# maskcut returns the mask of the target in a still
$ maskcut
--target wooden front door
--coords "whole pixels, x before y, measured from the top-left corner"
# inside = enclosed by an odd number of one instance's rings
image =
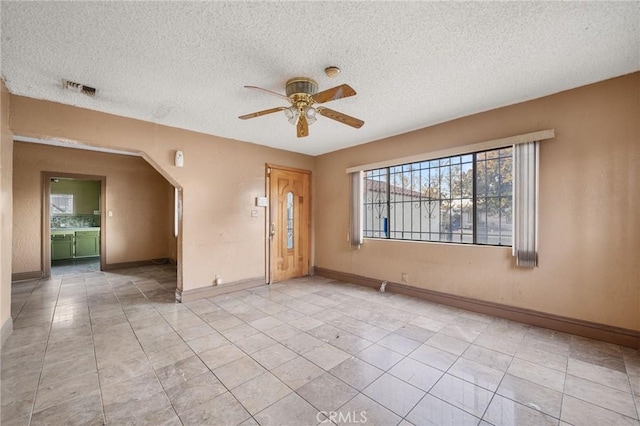
[[[274,166],[267,166],[267,171],[269,178],[271,253],[270,265],[272,281],[279,281],[309,275],[310,213],[310,172]]]

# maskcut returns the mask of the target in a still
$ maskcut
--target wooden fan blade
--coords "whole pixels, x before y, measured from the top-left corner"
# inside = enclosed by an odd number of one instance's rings
[[[284,107],[275,107],[277,108],[273,108],[252,113],[241,116],[239,118],[244,120],[261,116],[269,114],[287,109]]]
[[[305,115],[301,114],[298,120],[297,125],[297,137],[299,138],[303,137],[307,137],[309,133],[308,127],[308,123]]]
[[[243,86],[246,88],[263,92],[269,94],[273,95],[291,102],[290,98],[286,96],[276,92],[271,91],[267,89],[262,88],[255,86]]]
[[[342,123],[358,129],[364,124],[364,121],[330,109],[324,107],[320,107],[316,109],[319,114]]]
[[[356,91],[347,84],[342,84],[344,85],[337,86],[312,95],[312,99],[313,99],[315,103],[323,103],[356,95]]]

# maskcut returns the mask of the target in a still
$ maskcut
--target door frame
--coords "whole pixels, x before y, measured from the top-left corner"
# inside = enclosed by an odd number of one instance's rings
[[[309,176],[308,217],[306,229],[307,235],[307,244],[303,249],[307,258],[307,276],[311,273],[312,269],[311,248],[312,243],[311,239],[312,235],[311,231],[312,225],[312,214],[313,210],[312,205],[312,171],[269,163],[265,163],[265,192],[267,195],[267,207],[268,211],[265,216],[266,220],[265,228],[266,230],[266,278],[267,284],[271,285],[273,282],[275,254],[273,250],[273,236],[271,223],[274,223],[276,215],[275,209],[276,205],[272,202],[271,195],[271,169],[275,169],[307,174]]]
[[[100,270],[104,270],[106,263],[106,254],[107,250],[106,243],[106,189],[107,177],[105,176],[78,174],[65,172],[60,172],[42,171],[42,216],[41,220],[42,230],[41,234],[42,236],[42,264],[43,278],[49,278],[51,275],[51,242],[50,219],[50,201],[51,179],[56,177],[80,180],[100,181],[100,257]]]

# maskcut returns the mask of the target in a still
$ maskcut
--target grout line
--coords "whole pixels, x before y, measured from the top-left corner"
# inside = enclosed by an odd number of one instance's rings
[[[152,371],[163,392],[165,397],[170,404],[176,416],[182,424],[184,424],[179,416],[173,403],[167,394],[162,382],[159,378],[154,367],[149,358],[147,353],[144,349],[137,334],[130,321],[127,313],[123,306],[119,296],[111,284],[109,283],[122,311],[129,326],[147,360]],[[158,313],[169,326],[171,326],[157,309],[154,304],[138,286],[135,281],[134,281],[129,278],[128,280],[142,295],[151,305],[154,311]],[[156,278],[152,279],[157,282]],[[140,375],[134,376],[135,377],[141,376]]]
[[[48,332],[46,341],[45,350],[43,354],[42,359],[40,366],[40,373],[38,378],[38,382],[36,386],[34,397],[29,416],[29,420],[28,424],[31,425],[31,423],[34,412],[38,394],[38,392],[42,378],[42,375],[47,352],[48,351],[49,341],[53,324],[53,317],[55,316],[55,312],[60,295],[61,290],[64,279],[62,278],[58,286],[58,290],[55,301],[54,310]],[[39,288],[42,286],[39,280],[38,287]],[[30,298],[35,288],[32,292],[29,297]]]

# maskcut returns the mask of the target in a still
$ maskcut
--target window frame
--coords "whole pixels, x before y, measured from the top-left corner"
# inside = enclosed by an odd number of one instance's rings
[[[462,152],[439,157],[430,157],[424,160],[410,159],[413,161],[394,164],[387,164],[379,167],[363,169],[362,193],[364,194],[369,186],[366,175],[371,172],[375,172],[378,178],[386,174],[386,178],[383,182],[386,186],[386,200],[383,205],[387,216],[384,220],[384,227],[378,230],[372,229],[366,229],[371,226],[367,218],[368,207],[372,207],[377,203],[369,202],[363,196],[362,205],[363,239],[454,244],[494,247],[506,247],[511,248],[514,244],[514,225],[513,210],[514,178],[513,161],[514,145],[503,145],[470,152]],[[471,200],[472,216],[472,229],[470,234],[459,233],[459,241],[450,241],[442,240],[443,235],[449,234],[453,235],[451,231],[443,233],[441,226],[438,232],[431,232],[431,223],[432,217],[428,218],[429,232],[422,232],[422,218],[420,218],[420,231],[415,231],[411,229],[405,230],[404,222],[406,218],[404,214],[404,204],[401,219],[403,225],[401,230],[392,230],[398,217],[391,215],[392,207],[407,203],[404,199],[405,185],[399,188],[404,200],[398,201],[392,201],[392,187],[399,187],[392,183],[391,175],[413,173],[412,166],[419,165],[420,176],[424,169],[430,172],[436,168],[440,177],[437,189],[438,194],[442,194],[442,188],[441,169],[447,166],[449,179],[449,193],[447,197],[441,197],[437,199],[438,204],[447,199],[450,203],[449,212],[449,227],[453,223],[452,206],[454,200],[460,203],[460,226],[462,230],[464,219],[463,204],[465,200]],[[511,225],[511,232],[507,234],[509,239],[508,244],[503,244],[502,208],[500,208],[498,243],[480,242],[478,234],[478,198],[483,198],[486,202],[490,199],[497,199],[501,205],[503,199],[508,198],[510,202],[511,218],[504,223]],[[498,160],[498,166],[503,158],[510,158],[511,189],[509,194],[505,195],[500,192],[491,196],[486,188],[482,195],[478,195],[478,168],[480,163],[486,164],[490,160]],[[464,197],[463,182],[463,164],[471,164],[471,198]],[[451,168],[460,165],[460,194],[451,194]],[[433,233],[440,236],[438,240],[412,238],[417,232],[420,238],[425,233],[430,238]],[[491,158],[487,156],[479,160],[477,156],[496,151],[496,156]],[[421,216],[424,211],[422,207],[423,199],[420,194],[418,211]],[[499,182],[502,182],[502,170],[498,167]],[[438,225],[440,225],[442,209],[439,209]],[[505,149],[510,150],[509,155],[502,155]],[[424,181],[420,178],[420,193],[422,193],[422,185]],[[472,241],[464,241],[465,236],[470,236]],[[465,161],[464,157],[471,157],[471,161]],[[413,228],[413,216],[410,223]],[[383,236],[374,236],[378,232]],[[384,192],[379,187],[377,192]],[[459,161],[452,165],[454,159]],[[437,166],[433,166],[433,162],[437,162]],[[403,236],[409,233],[409,238]],[[427,169],[422,166],[428,164]],[[400,239],[397,234],[403,235]],[[415,200],[408,203],[413,204]],[[441,164],[448,161],[448,164]]]

